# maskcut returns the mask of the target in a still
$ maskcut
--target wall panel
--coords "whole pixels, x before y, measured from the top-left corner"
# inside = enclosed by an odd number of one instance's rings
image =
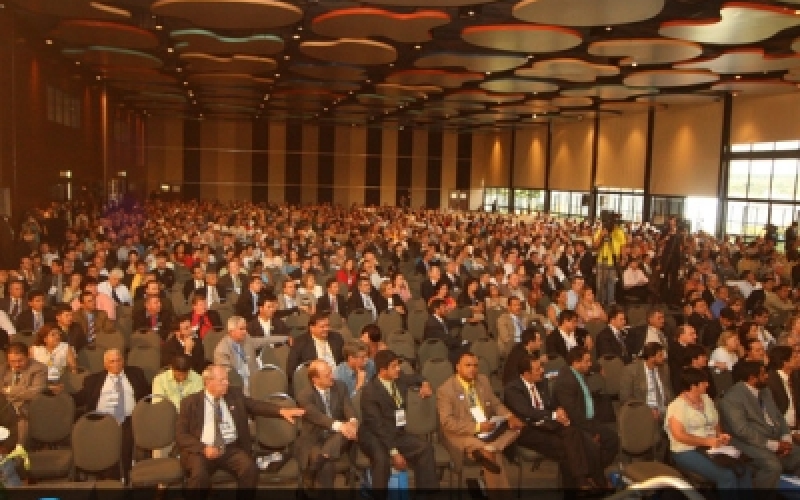
[[[390,124],[382,130],[381,172],[380,201],[381,205],[394,205],[398,204],[397,195],[398,148],[398,132],[397,128]]]
[[[269,140],[269,198],[270,202],[281,203],[285,201],[285,187],[286,179],[285,175],[286,155],[286,123],[279,121],[269,122],[269,132],[268,136]]]
[[[459,135],[455,131],[447,130],[443,132],[443,140],[441,174],[441,181],[440,208],[447,208],[449,205],[449,195],[456,187],[456,173],[458,161],[458,139]]]
[[[411,183],[411,206],[417,208],[425,205],[426,201],[427,160],[428,154],[428,131],[423,129],[415,129],[412,133]]]
[[[304,123],[302,127],[302,188],[301,197],[302,203],[307,204],[316,203],[318,192],[318,178],[319,158],[317,153],[319,145],[319,127],[315,124],[310,124]]]
[[[647,142],[648,112],[636,112],[615,116],[602,116],[599,123],[598,151],[596,185],[603,187],[610,187],[640,189],[644,188],[645,157]]]
[[[575,190],[586,191],[590,189],[591,179],[592,151],[594,128],[594,120],[587,119],[581,121],[562,123],[552,125],[552,142],[550,146],[551,159],[550,188],[554,190]]]
[[[800,140],[800,121],[797,116],[800,111],[800,96],[796,92],[773,96],[738,96],[732,100],[731,137],[731,144],[781,141],[786,140]]]
[[[516,130],[515,149],[514,186],[521,188],[543,188],[545,184],[545,167],[547,147],[547,126],[537,126]]]

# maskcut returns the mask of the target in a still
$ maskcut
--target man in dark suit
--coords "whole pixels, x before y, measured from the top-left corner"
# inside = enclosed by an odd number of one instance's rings
[[[159,334],[163,340],[169,336],[171,326],[174,318],[165,311],[162,311],[161,301],[158,296],[148,296],[145,300],[145,308],[140,311],[136,311],[133,316],[133,327],[134,331],[143,330],[150,330]]]
[[[608,326],[598,333],[596,339],[596,353],[598,358],[605,356],[615,356],[620,358],[624,364],[629,364],[632,360],[632,354],[628,349],[626,343],[626,333],[624,330],[626,323],[626,318],[624,309],[618,306],[612,306],[609,312]]]
[[[800,399],[798,399],[798,387],[792,383],[795,373],[800,366],[800,353],[795,353],[792,347],[780,345],[773,348],[769,351],[770,366],[771,368],[768,372],[767,386],[770,390],[778,410],[783,414],[790,429],[796,429],[800,423]],[[790,405],[792,406],[792,412],[788,412]]]
[[[29,357],[28,348],[23,342],[13,342],[8,347],[8,351],[6,355],[6,363],[0,366],[0,382],[3,388],[3,394],[16,413],[19,418],[17,427],[11,431],[18,434],[19,443],[24,447],[29,445],[27,438],[28,432],[28,410],[30,402],[46,389],[47,379],[47,366]]]
[[[167,262],[168,256],[166,252],[159,252],[156,256],[156,266],[153,271],[155,273],[155,277],[162,289],[171,290],[175,282],[175,275],[173,270],[167,267]]]
[[[216,304],[226,303],[227,291],[222,286],[218,284],[219,278],[216,270],[212,268],[206,271],[205,276],[205,286],[197,289],[194,293],[202,296],[206,299],[208,307],[211,307]]]
[[[17,332],[31,331],[35,332],[45,323],[54,321],[55,319],[51,309],[45,306],[45,295],[41,290],[35,289],[27,293],[28,301],[28,308],[24,309],[16,318],[15,325]]]
[[[594,405],[591,394],[583,376],[588,374],[592,364],[591,355],[587,348],[579,346],[569,351],[566,358],[567,365],[560,370],[555,382],[553,393],[555,405],[563,407],[571,424],[591,435],[593,444],[599,447],[599,465],[603,468],[610,465],[619,450],[619,438],[616,432],[596,420]]]
[[[551,399],[548,381],[543,377],[544,369],[539,359],[529,356],[518,359],[514,368],[518,375],[504,387],[504,401],[507,408],[527,424],[517,439],[517,444],[534,450],[557,461],[566,477],[564,485],[575,485],[583,490],[603,486],[605,482],[604,473],[597,447],[593,445],[591,434],[571,424],[564,408],[556,406]]]
[[[694,329],[691,325],[685,324],[677,326],[676,336],[675,340],[670,342],[668,350],[667,360],[669,367],[672,386],[674,394],[679,394],[682,392],[681,381],[681,372],[683,367],[690,364],[687,354],[687,347],[696,343],[697,337]]]
[[[229,261],[227,267],[228,273],[220,277],[219,281],[219,285],[223,287],[228,294],[232,293],[236,293],[240,295],[245,291],[248,283],[248,278],[247,274],[241,271],[241,266],[238,260],[234,259]]]
[[[423,336],[425,340],[432,339],[438,339],[442,340],[449,350],[449,358],[451,363],[455,364],[462,353],[467,351],[469,346],[467,342],[462,340],[460,334],[452,334],[449,329],[458,327],[461,323],[455,320],[449,320],[445,318],[447,304],[441,299],[433,299],[428,307],[430,315],[425,323]]]
[[[295,418],[304,415],[304,410],[297,408],[282,408],[271,403],[254,400],[244,395],[240,388],[229,387],[227,367],[212,365],[203,370],[204,390],[186,397],[182,400],[180,412],[176,426],[176,442],[183,467],[187,473],[187,487],[191,489],[208,490],[211,485],[211,477],[217,469],[226,470],[236,477],[238,487],[251,495],[257,484],[258,470],[252,454],[252,439],[248,424],[248,416],[281,417],[293,423]],[[206,419],[206,415],[213,415],[214,419]]]
[[[735,330],[736,315],[733,310],[728,307],[725,307],[720,310],[719,317],[706,325],[705,332],[700,342],[711,352],[717,347],[718,340],[723,331],[733,329]]]
[[[420,284],[420,295],[425,300],[426,304],[433,296],[441,278],[441,268],[437,265],[432,265],[427,274],[428,277]]]
[[[127,481],[130,471],[133,453],[133,442],[132,425],[130,417],[136,403],[149,394],[151,388],[142,370],[137,367],[124,365],[124,359],[119,349],[110,349],[104,352],[104,371],[92,374],[86,377],[83,387],[74,397],[78,406],[83,405],[90,411],[95,411],[112,415],[118,421],[122,428],[122,443],[120,453],[120,467],[111,467],[107,473],[111,478],[118,478],[121,471],[123,481]]]
[[[379,293],[375,295],[374,300],[379,316],[381,313],[393,311],[399,314],[405,319],[407,311],[405,304],[401,297],[398,294],[394,293],[394,288],[390,281],[386,280],[381,283]]]
[[[410,375],[400,374],[400,359],[391,350],[381,350],[375,356],[376,376],[362,388],[360,401],[362,416],[362,422],[358,432],[358,444],[371,463],[373,493],[386,497],[391,468],[402,470],[412,467],[416,480],[416,489],[421,491],[438,489],[433,446],[425,439],[405,433],[406,413],[406,395],[410,386],[420,385],[419,393],[423,398],[432,396],[431,386],[418,375]]]
[[[261,278],[257,276],[250,276],[247,287],[242,289],[242,292],[239,296],[234,308],[236,315],[243,317],[246,321],[250,321],[256,316],[258,308],[258,297],[262,292],[264,283]]]
[[[339,284],[335,277],[328,279],[325,284],[325,293],[317,299],[316,311],[321,312],[336,312],[343,318],[347,316],[347,308],[345,296],[339,294]]]
[[[175,356],[182,354],[186,355],[190,361],[191,369],[197,373],[201,373],[207,364],[205,357],[204,347],[200,338],[193,330],[191,319],[187,314],[178,318],[171,326],[171,333],[165,342],[162,348],[162,366],[165,366],[172,362]]]
[[[56,305],[54,314],[56,322],[56,325],[61,334],[62,340],[68,343],[74,347],[76,351],[82,349],[88,342],[88,340],[79,324],[73,321],[73,310],[69,305],[63,303]]]
[[[277,298],[271,293],[265,293],[258,297],[258,315],[253,319],[247,323],[247,332],[252,337],[269,337],[272,344],[280,344],[285,343],[291,340],[291,333],[289,328],[282,320],[275,317],[278,305]]]
[[[25,282],[21,280],[12,280],[8,285],[8,294],[2,299],[0,299],[0,309],[6,312],[13,323],[15,323],[20,313],[29,307],[25,294]]]
[[[576,274],[580,273],[584,278],[587,285],[594,288],[595,284],[595,279],[593,271],[595,264],[595,259],[591,253],[587,251],[587,246],[585,242],[581,240],[574,242],[575,253],[570,274]]]
[[[584,347],[591,349],[592,339],[585,330],[578,331],[577,326],[578,316],[573,310],[566,309],[558,315],[558,328],[550,333],[547,337],[546,342],[546,352],[550,355],[556,354],[566,359],[568,352],[577,347]]]
[[[183,284],[183,297],[188,301],[191,296],[196,290],[205,288],[206,284],[205,279],[205,272],[202,266],[198,265],[192,266],[192,277]]]
[[[338,332],[330,331],[328,315],[324,313],[316,313],[309,319],[309,332],[294,339],[288,355],[287,366],[287,374],[291,379],[297,367],[306,362],[318,359],[326,361],[333,370],[343,359],[342,349],[345,343],[342,337]]]
[[[541,350],[543,343],[542,333],[531,326],[522,332],[519,343],[515,344],[512,348],[505,361],[502,381],[504,386],[508,384],[519,377],[518,368],[520,361],[526,358],[531,357],[539,359]]]
[[[365,276],[360,276],[357,281],[357,289],[352,292],[346,304],[347,311],[351,312],[357,309],[364,309],[372,313],[373,322],[377,321],[377,318],[379,313],[376,302],[377,298],[374,293],[369,278]]]
[[[334,487],[335,463],[357,437],[358,423],[355,410],[352,404],[345,384],[334,379],[331,367],[323,360],[313,360],[309,366],[308,375],[311,385],[297,395],[297,404],[305,410],[301,431],[295,443],[295,452],[302,469],[310,471],[317,483],[316,487],[330,489]]]

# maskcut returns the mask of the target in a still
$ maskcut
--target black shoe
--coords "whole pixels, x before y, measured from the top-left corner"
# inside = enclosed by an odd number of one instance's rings
[[[494,461],[483,455],[480,450],[476,450],[471,453],[472,458],[484,468],[488,471],[494,474],[499,474],[501,470],[500,466]]]

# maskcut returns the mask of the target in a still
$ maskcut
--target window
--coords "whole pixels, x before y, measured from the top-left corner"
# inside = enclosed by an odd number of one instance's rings
[[[515,214],[529,214],[542,211],[544,210],[545,193],[543,190],[525,189],[514,189],[514,210]]]
[[[497,211],[501,213],[508,213],[509,209],[509,188],[490,187],[484,190],[484,210],[490,213],[493,209],[493,205],[496,203]]]
[[[554,215],[558,215],[566,217],[588,217],[588,208],[589,193],[577,191],[551,191],[551,208],[550,212]]]
[[[643,190],[639,189],[628,189],[603,187],[598,189],[597,200],[597,208],[596,212],[598,215],[605,210],[620,214],[621,219],[625,221],[642,221],[644,199]]]
[[[46,86],[46,94],[47,116],[48,121],[54,122],[72,128],[81,128],[81,100],[57,88],[50,86]]]

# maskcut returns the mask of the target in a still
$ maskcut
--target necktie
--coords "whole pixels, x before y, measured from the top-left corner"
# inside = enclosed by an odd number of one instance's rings
[[[20,381],[21,375],[19,372],[14,372],[12,378],[12,386],[14,386],[18,385]]]
[[[151,329],[156,329],[157,325],[157,316],[155,315],[151,315],[150,318],[150,323]]]
[[[656,373],[656,368],[651,368],[650,372],[656,403],[659,410],[662,410],[664,407],[664,401],[663,396],[658,380]]]
[[[332,418],[332,412],[330,404],[330,399],[329,390],[325,390],[322,394],[323,403],[325,408],[325,412],[327,416]]]
[[[369,297],[365,295],[363,295],[363,301],[366,309],[367,309],[372,313],[373,321],[377,320],[377,313],[376,311],[373,303]]]
[[[402,405],[402,399],[400,394],[395,383],[393,382],[392,381],[391,386],[392,390],[391,395],[394,400],[397,407],[400,408]]]
[[[764,416],[765,421],[769,426],[774,427],[775,424],[769,415],[767,411],[762,397],[759,394],[758,400]]]
[[[33,327],[34,331],[38,331],[38,330],[41,326],[41,313],[34,311],[33,314],[34,314],[34,318]]]
[[[469,387],[468,396],[470,407],[475,407],[479,406],[479,404],[477,396],[475,389],[474,384],[470,384]]]
[[[336,298],[335,296],[331,296],[330,300],[331,306],[331,311],[334,312],[338,313],[338,308]]]
[[[530,390],[532,395],[533,403],[534,408],[539,409],[543,409],[542,401],[541,400],[538,394],[538,392],[535,386],[531,384],[531,388]]]
[[[118,399],[118,403],[115,408],[114,417],[121,423],[125,420],[126,416],[125,401],[124,387],[121,375],[116,375],[115,390],[117,394]]]
[[[61,302],[62,300],[62,275],[58,274],[60,275],[57,275],[56,286],[56,302]]]
[[[215,430],[213,446],[219,449],[223,448],[225,443],[223,438],[221,429],[222,419],[222,411],[219,398],[215,398],[213,401],[214,421],[214,428]]]
[[[620,345],[621,347],[622,353],[622,357],[625,358],[627,357],[627,349],[624,341],[622,337],[621,333],[615,333],[615,337]]]
[[[112,298],[117,304],[121,304],[121,301],[118,296],[114,287],[111,289],[112,293]]]
[[[13,299],[12,302],[12,307],[10,313],[12,319],[16,319],[16,318],[20,312],[19,301],[19,299]]]
[[[87,320],[88,326],[87,339],[90,344],[94,341],[95,333],[95,323],[94,319],[93,314],[87,314]]]
[[[211,286],[211,290],[209,302],[209,306],[214,304],[215,303],[219,302],[218,294],[215,286]]]
[[[445,332],[445,335],[449,335],[449,332],[446,323],[442,318],[438,318],[438,315],[437,318],[440,322],[442,325]]]

